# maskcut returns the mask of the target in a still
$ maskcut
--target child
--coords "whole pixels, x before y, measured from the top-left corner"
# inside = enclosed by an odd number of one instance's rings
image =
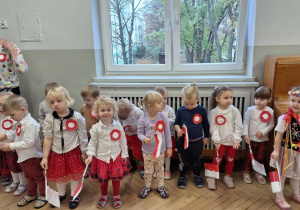
[[[5,192],[7,193],[11,192],[15,190],[14,195],[20,195],[24,193],[27,189],[27,182],[23,172],[20,166],[17,162],[18,158],[16,151],[9,151],[5,152],[0,150],[2,164],[1,162],[1,171],[4,176],[2,180],[2,185],[9,184],[11,178],[11,176],[13,181],[10,185],[6,187]],[[5,134],[11,130],[13,130],[13,126],[16,122],[12,120],[9,116],[6,116],[2,108],[3,105],[7,98],[14,94],[11,92],[3,92],[5,93],[0,93],[0,123],[2,127],[2,129],[0,129],[0,134]],[[1,147],[4,144],[9,142],[10,141],[7,140],[0,142]]]
[[[63,86],[60,86],[50,89],[47,95],[47,101],[53,110],[53,113],[46,116],[43,131],[44,135],[43,158],[41,162],[42,169],[47,169],[47,176],[48,180],[56,183],[58,190],[60,202],[66,198],[66,185],[69,180],[70,182],[71,192],[71,196],[69,204],[69,209],[75,209],[78,205],[80,200],[80,196],[77,196],[72,202],[73,198],[72,195],[79,185],[85,168],[84,162],[87,156],[86,154],[87,146],[87,136],[85,126],[85,120],[81,115],[81,114],[68,107],[73,105],[74,101],[70,96],[68,91]],[[53,207],[55,206],[51,205],[49,206]]]
[[[98,123],[92,126],[91,133],[91,139],[88,146],[88,157],[84,163],[89,164],[92,162],[91,167],[90,178],[96,181],[100,184],[102,195],[97,206],[99,208],[103,208],[108,200],[107,192],[108,184],[108,180],[111,179],[113,188],[113,195],[114,208],[119,208],[122,206],[122,202],[120,198],[120,181],[129,174],[131,167],[128,157],[127,145],[124,131],[121,124],[113,119],[114,115],[116,112],[116,104],[115,100],[106,96],[101,96],[95,103],[93,110],[100,119]]]
[[[220,161],[218,162],[220,163],[225,152],[227,149],[226,156],[226,164],[225,175],[223,181],[228,188],[234,188],[235,186],[233,180],[230,176],[232,172],[234,164],[234,158],[236,153],[236,149],[240,147],[241,138],[242,134],[242,119],[239,110],[232,105],[233,97],[233,93],[230,87],[226,86],[216,87],[214,90],[211,97],[211,109],[209,117],[210,123],[210,128],[211,138],[215,145],[216,150],[214,156],[213,160],[213,164],[217,164],[216,157],[217,159],[217,153],[218,151]],[[215,182],[215,178],[207,178],[208,188],[212,190],[216,189]]]
[[[284,189],[284,185],[286,177],[290,178],[290,185],[292,189],[292,198],[295,202],[300,203],[299,183],[300,175],[300,167],[299,163],[300,159],[299,147],[300,137],[299,133],[300,131],[300,123],[299,125],[300,117],[300,86],[292,88],[288,93],[290,97],[289,98],[289,107],[287,113],[283,115],[278,118],[278,123],[275,129],[277,132],[275,139],[274,150],[270,156],[276,161],[278,161],[278,165],[282,166],[280,171],[279,171],[281,175],[280,178],[282,190]],[[278,192],[280,193],[276,193],[275,203],[282,209],[291,209],[291,206],[287,202],[284,197],[283,192]]]
[[[262,86],[256,90],[254,95],[255,101],[255,105],[248,108],[246,112],[244,117],[243,128],[243,132],[244,138],[246,143],[251,145],[251,148],[256,161],[257,161],[263,165],[264,161],[265,155],[267,151],[268,139],[269,141],[268,134],[274,127],[274,113],[272,109],[266,105],[271,99],[271,89],[266,86]],[[251,162],[251,157],[250,153],[249,146],[246,146],[246,152],[245,163],[243,171],[243,181],[248,184],[253,183],[250,176]],[[260,174],[256,172],[255,176],[260,184],[266,184],[266,179]]]
[[[142,152],[142,143],[139,139],[137,135],[137,125],[138,121],[143,114],[143,111],[131,103],[128,99],[124,98],[118,101],[118,117],[124,129],[126,138],[127,139],[127,143],[128,151],[130,147],[132,148],[132,152],[133,158],[134,158],[141,177],[144,178],[144,162]]]
[[[9,96],[3,105],[3,111],[8,114],[13,120],[17,121],[16,130],[12,130],[6,133],[1,135],[0,140],[10,139],[14,139],[14,143],[6,143],[0,147],[1,150],[5,151],[16,150],[18,157],[18,161],[27,180],[28,184],[28,192],[21,201],[16,204],[20,207],[22,207],[33,201],[37,199],[37,202],[35,204],[35,208],[40,208],[46,205],[47,201],[45,197],[45,180],[42,169],[40,163],[42,155],[42,151],[40,143],[39,132],[39,124],[33,119],[28,111],[28,105],[26,101],[23,97],[17,95]],[[40,194],[38,198],[37,197],[37,184],[39,189]]]
[[[176,146],[174,126],[175,117],[175,113],[172,107],[168,106],[167,104],[167,100],[168,96],[166,88],[161,86],[157,86],[154,90],[157,92],[159,92],[163,97],[163,110],[162,112],[169,120],[171,134],[172,146],[172,153],[173,155],[176,150]],[[164,179],[169,180],[171,177],[170,165],[171,163],[171,157],[165,157],[165,164]]]
[[[193,166],[194,179],[196,187],[203,187],[204,183],[202,177],[200,176],[201,166],[200,160],[203,148],[203,146],[207,144],[209,140],[209,125],[205,108],[197,104],[199,100],[199,94],[198,89],[195,82],[182,88],[181,95],[184,105],[177,110],[175,122],[175,129],[179,138],[176,144],[179,156],[180,163],[179,168],[180,175],[178,181],[178,188],[186,188],[186,174],[190,167]],[[188,141],[189,146],[184,150],[185,140],[185,136],[182,129],[184,124],[187,128],[189,143]],[[203,136],[203,130],[204,132],[204,139]]]
[[[138,195],[142,198],[146,198],[151,190],[151,182],[153,173],[155,168],[157,179],[158,186],[157,190],[160,194],[162,198],[167,198],[169,195],[164,186],[164,171],[163,167],[165,155],[165,151],[167,150],[166,155],[167,157],[171,157],[172,153],[172,146],[170,130],[169,121],[165,115],[161,113],[163,109],[163,99],[161,94],[155,91],[148,91],[145,95],[143,99],[146,109],[146,113],[144,113],[138,122],[138,129],[137,133],[139,138],[142,142],[142,147],[144,162],[144,167],[145,171],[144,180],[145,185],[140,194]]]
[[[84,101],[84,103],[81,108],[80,111],[81,115],[85,118],[86,124],[86,128],[88,137],[88,141],[89,141],[91,137],[89,132],[93,125],[99,122],[99,119],[93,113],[92,109],[94,104],[97,100],[100,94],[100,89],[95,85],[88,85],[83,88],[80,93]]]
[[[40,124],[42,130],[44,124],[44,120],[47,114],[51,114],[53,111],[50,107],[46,100],[46,99],[40,103],[39,107],[38,120]],[[51,88],[58,87],[58,84],[54,82],[50,82],[52,83],[47,83],[45,87],[45,93],[44,91],[45,97],[46,97],[48,93]]]

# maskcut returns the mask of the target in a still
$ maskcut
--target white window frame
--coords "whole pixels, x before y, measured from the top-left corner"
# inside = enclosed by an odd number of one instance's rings
[[[197,75],[236,74],[245,74],[245,68],[246,48],[247,10],[248,0],[240,0],[240,10],[238,39],[237,58],[236,62],[232,63],[205,63],[181,64],[179,59],[180,53],[180,23],[177,21],[180,20],[179,13],[180,15],[180,0],[165,0],[166,13],[165,14],[165,32],[166,30],[165,39],[165,64],[139,64],[113,65],[112,54],[110,15],[110,0],[100,0],[100,9],[101,29],[104,59],[104,75],[129,75],[134,73],[134,75],[192,75],[199,74]]]

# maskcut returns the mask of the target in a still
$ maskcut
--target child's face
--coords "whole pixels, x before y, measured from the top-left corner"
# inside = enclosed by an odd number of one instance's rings
[[[231,90],[227,90],[223,92],[222,91],[220,95],[216,97],[216,100],[219,104],[219,108],[224,110],[230,108],[228,107],[232,104],[233,98],[233,94]]]
[[[155,103],[150,105],[150,110],[156,112],[162,112],[163,110],[163,100],[160,100]]]
[[[184,104],[185,107],[189,110],[191,110],[197,107],[197,102],[199,101],[199,97],[196,96],[196,95],[191,98],[192,99],[187,99],[185,95],[182,96],[182,97]]]
[[[16,121],[19,121],[23,119],[28,113],[26,108],[25,107],[21,107],[19,110],[9,109],[7,113],[8,113],[8,114],[11,118],[12,119]]]
[[[0,97],[0,112],[1,114],[5,114],[3,111],[2,107],[4,103],[7,98],[5,97]]]
[[[300,115],[300,97],[295,96],[291,95],[290,98],[289,105],[290,107],[293,111],[295,113],[299,115]]]
[[[97,101],[98,97],[93,97],[89,95],[90,96],[83,97],[84,102],[86,106],[86,107],[90,108],[93,107],[94,103]]]
[[[66,100],[61,97],[50,97],[49,99],[50,106],[52,110],[58,112],[56,113],[61,113],[66,112],[64,111],[68,108],[68,104]]]
[[[113,115],[114,117],[114,112],[113,107],[103,104],[104,105],[100,105],[98,110],[98,114],[100,118],[104,124],[107,123],[111,123],[112,121]]]
[[[167,102],[167,94],[165,93],[161,96],[163,96],[163,102],[162,100],[163,104],[163,110],[166,106]]]
[[[255,104],[257,109],[260,110],[264,110],[268,102],[270,102],[270,99],[256,98],[255,99]]]

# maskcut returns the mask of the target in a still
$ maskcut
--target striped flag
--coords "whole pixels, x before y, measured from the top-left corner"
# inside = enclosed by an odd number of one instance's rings
[[[280,179],[279,181],[279,176],[277,171],[271,171],[273,172],[269,172],[270,179],[271,183],[272,191],[274,193],[280,192],[282,191],[281,186]]]
[[[219,179],[219,165],[209,164],[211,163],[205,163],[205,176],[214,178]]]
[[[187,149],[189,146],[189,141],[188,132],[187,128],[185,124],[183,124],[182,129],[183,132],[185,136],[184,139],[184,149]]]

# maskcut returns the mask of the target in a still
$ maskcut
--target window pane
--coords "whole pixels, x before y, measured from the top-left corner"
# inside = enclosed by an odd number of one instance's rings
[[[240,4],[239,0],[207,0],[203,1],[187,0],[180,0],[180,63],[232,63],[236,62],[236,58],[239,15]]]
[[[163,0],[110,0],[110,7],[111,31],[112,49],[113,65],[136,64],[165,64],[165,4]]]

